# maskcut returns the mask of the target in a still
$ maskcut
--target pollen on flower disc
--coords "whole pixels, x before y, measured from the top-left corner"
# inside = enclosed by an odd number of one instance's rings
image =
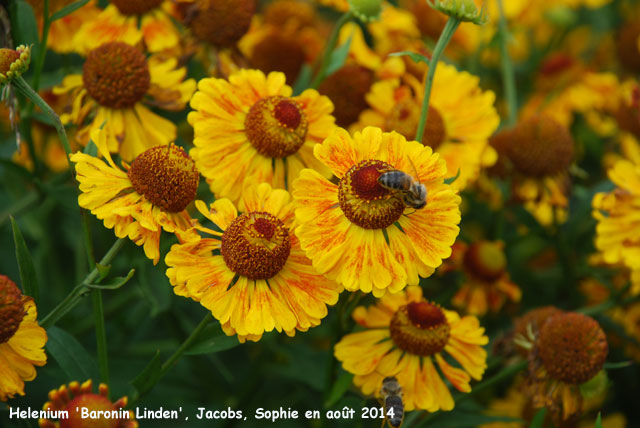
[[[258,100],[250,109],[245,120],[245,132],[249,141],[259,153],[266,157],[277,158],[283,158],[297,152],[300,147],[304,144],[308,127],[308,121],[305,113],[297,102],[290,98],[279,96],[271,96]]]
[[[447,344],[450,334],[450,327],[447,321],[444,313],[440,307],[430,302],[424,301],[420,302],[413,302],[398,309],[395,313],[390,324],[390,334],[393,341],[396,346],[401,349],[415,355],[425,356],[432,355],[441,351]]]
[[[0,73],[5,74],[10,70],[11,64],[15,61],[20,58],[20,53],[15,50],[11,49],[4,48],[0,48]]]
[[[486,241],[480,241],[470,245],[464,255],[464,265],[467,271],[479,278],[486,281],[493,281],[502,276],[505,271],[507,262],[504,252],[498,243]]]
[[[377,160],[365,160],[351,167],[340,180],[338,188],[338,195],[340,207],[348,220],[364,229],[380,229],[388,227],[398,220],[404,211],[405,207],[399,192],[392,192],[379,184],[378,180],[383,172],[394,169],[390,164]]]
[[[0,274],[0,345],[13,337],[25,315],[22,300],[22,293],[15,283],[6,276]]]
[[[256,0],[197,0],[198,9],[193,20],[188,24],[195,35],[200,39],[216,46],[225,47],[232,46],[247,32],[256,9]]]
[[[238,274],[253,280],[262,279],[268,279],[276,275],[284,266],[290,253],[291,244],[288,230],[281,220],[266,212],[254,212],[239,215],[224,232],[221,241],[221,253],[228,268]]]
[[[566,171],[572,160],[574,152],[574,141],[568,129],[546,114],[540,114],[531,117],[521,122],[508,134],[510,139],[507,144],[507,154],[516,169],[526,176],[539,177],[557,174]]]
[[[571,384],[581,384],[591,379],[602,369],[608,353],[608,346],[605,334],[596,321],[588,316],[578,313],[561,313],[550,318],[541,328],[538,340],[538,352],[544,367],[552,378]]]
[[[195,198],[199,180],[199,175],[194,162],[181,147],[172,144],[168,146],[157,146],[149,149],[136,157],[129,170],[128,175],[136,192],[144,196],[155,205],[166,211],[175,213],[184,210]]]
[[[60,428],[116,428],[120,425],[120,421],[115,418],[106,418],[102,417],[97,419],[87,418],[82,418],[82,414],[76,408],[80,409],[85,408],[90,412],[97,412],[101,411],[109,413],[117,409],[112,402],[107,398],[103,396],[91,393],[85,393],[77,396],[68,402],[65,409],[69,414],[69,418],[64,419],[60,419]]]
[[[148,66],[145,56],[139,49],[122,42],[109,42],[98,47],[89,52],[83,67],[83,83],[90,96],[103,106],[119,109],[131,107],[143,98],[150,86],[150,75]]]
[[[296,40],[279,33],[275,32],[268,35],[256,44],[251,55],[250,60],[252,66],[257,68],[266,73],[274,71],[280,71],[285,74],[287,82],[294,82],[297,78],[301,69],[305,62],[305,53],[300,43]]]
[[[329,76],[322,82],[318,88],[319,93],[327,96],[334,104],[334,114],[337,125],[346,128],[357,120],[361,112],[365,110],[368,106],[365,97],[369,90],[373,82],[373,73],[369,70],[361,66],[354,64],[347,64]]]
[[[127,15],[140,15],[144,14],[161,5],[164,0],[110,0],[119,10],[122,14]]]

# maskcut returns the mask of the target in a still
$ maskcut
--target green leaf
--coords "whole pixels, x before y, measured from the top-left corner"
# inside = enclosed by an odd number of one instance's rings
[[[460,169],[458,169],[457,173],[455,176],[447,178],[444,181],[444,183],[449,185],[456,181],[459,178],[460,174]]]
[[[60,19],[72,13],[83,6],[87,4],[90,0],[80,0],[71,4],[70,4],[59,10],[50,17],[50,20],[53,21]]]
[[[31,182],[33,180],[33,176],[31,172],[22,166],[14,163],[13,161],[6,159],[0,159],[0,165],[8,171],[14,172],[22,177],[27,181]]]
[[[87,286],[88,288],[104,290],[115,290],[121,287],[127,283],[133,276],[135,272],[135,269],[131,269],[126,277],[115,277],[111,278],[103,283],[99,285],[95,284],[88,284]]]
[[[416,52],[408,51],[401,51],[399,52],[395,52],[388,55],[391,56],[397,57],[404,56],[409,56],[414,62],[418,63],[422,62],[427,64],[427,66],[430,62],[430,59],[424,55]]]
[[[543,407],[535,414],[530,426],[530,428],[543,428],[546,414],[546,408]]]
[[[101,280],[107,277],[111,269],[111,265],[103,265],[99,263],[96,263],[96,267],[98,270],[100,276],[100,280]]]
[[[98,151],[98,149],[96,145],[93,141],[94,140],[89,140],[88,144],[84,147],[83,153],[87,154],[94,157],[97,157]]]
[[[34,12],[30,4],[23,0],[18,0],[11,3],[10,12],[11,10],[11,17],[12,35],[16,45],[21,45],[19,44],[39,46],[39,32],[37,23]],[[35,52],[33,52],[31,57],[35,57]]]
[[[353,378],[353,374],[347,372],[343,372],[338,378],[332,387],[328,397],[325,403],[325,408],[331,407],[338,402],[347,391],[351,385]]]
[[[348,55],[353,35],[351,35],[347,41],[343,44],[338,47],[332,52],[331,56],[326,72],[326,76],[330,75],[341,68],[344,64]]]
[[[11,217],[11,221],[15,246],[16,258],[19,266],[20,278],[24,294],[33,297],[37,307],[39,299],[39,287],[32,258],[28,248],[25,242],[22,234],[17,223],[13,217]]]
[[[89,379],[99,379],[98,369],[95,363],[95,358],[91,357],[84,348],[75,338],[65,331],[55,326],[47,329],[48,340],[46,346],[47,351],[59,365],[69,380],[76,380],[80,382]]]
[[[304,64],[301,69],[297,78],[293,86],[293,96],[298,95],[310,86],[312,78],[312,68],[308,64]]]
[[[185,352],[186,355],[190,355],[211,354],[227,350],[235,347],[241,345],[236,336],[227,336],[222,330],[218,324],[214,324],[206,327],[195,341]]]
[[[162,375],[162,363],[160,360],[160,353],[158,350],[153,358],[141,373],[133,379],[131,383],[136,389],[139,395],[142,395],[151,390],[161,377]]]
[[[601,412],[599,412],[597,418],[595,422],[595,428],[602,428]]]
[[[620,369],[632,366],[634,362],[630,360],[626,361],[618,362],[611,362],[605,363],[603,368],[606,370],[613,370]]]

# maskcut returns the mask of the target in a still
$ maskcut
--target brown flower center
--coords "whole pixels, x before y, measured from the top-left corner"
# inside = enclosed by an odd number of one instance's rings
[[[616,43],[617,53],[618,58],[624,67],[631,71],[640,72],[640,53],[638,47],[638,39],[640,36],[640,24],[637,20],[626,23],[619,31]]]
[[[20,58],[20,53],[15,50],[11,49],[1,48],[0,51],[0,73],[5,74],[9,71],[11,66],[13,62]]]
[[[236,42],[247,32],[256,9],[256,0],[197,0],[197,10],[194,17],[189,24],[193,32],[199,39],[217,46],[223,47],[232,46]]]
[[[509,142],[505,142],[507,155],[517,170],[526,176],[539,177],[557,174],[567,170],[573,158],[574,143],[568,129],[547,115],[541,114],[532,117],[520,123],[511,131],[507,133]]]
[[[366,229],[382,229],[391,225],[399,219],[405,208],[400,193],[392,192],[379,184],[378,179],[383,172],[394,169],[390,164],[377,160],[365,160],[351,167],[342,178],[339,183],[339,200],[340,206],[346,217],[355,224]]]
[[[334,105],[334,114],[337,125],[346,128],[357,120],[361,112],[365,110],[368,106],[365,97],[371,86],[374,78],[373,73],[369,70],[361,66],[354,64],[347,64],[329,76],[322,82],[318,88],[318,92],[330,98]]]
[[[199,175],[194,162],[181,147],[172,144],[168,146],[157,146],[149,149],[136,157],[129,170],[128,175],[136,192],[144,196],[155,205],[168,212],[176,213],[185,209],[195,198],[199,180]]]
[[[115,4],[115,5],[123,15],[142,15],[161,5],[164,0],[111,0],[111,3]]]
[[[253,280],[270,278],[276,275],[284,266],[290,253],[291,245],[288,229],[277,217],[265,212],[253,212],[238,216],[231,224],[223,234],[221,245],[221,253],[226,264],[233,272]]]
[[[390,329],[390,334],[393,341],[399,348],[414,355],[427,356],[435,354],[441,351],[447,344],[450,334],[450,327],[447,321],[444,313],[438,305],[425,301],[420,302],[413,302],[398,309],[391,320]]]
[[[278,32],[274,32],[264,37],[254,48],[250,60],[252,65],[265,73],[276,71],[280,71],[285,74],[287,82],[295,82],[306,59],[304,50],[299,40],[284,35]]]
[[[304,144],[308,127],[308,123],[306,115],[299,104],[293,99],[280,96],[270,96],[259,100],[252,106],[245,120],[245,131],[249,141],[259,153],[266,157],[277,158],[283,158],[297,152],[300,147]]]
[[[552,378],[571,384],[581,384],[591,379],[602,369],[608,353],[608,347],[605,334],[595,320],[585,315],[577,313],[562,313],[552,317],[542,326],[538,339],[538,353],[546,370]]]
[[[88,55],[83,68],[83,83],[90,96],[103,106],[118,109],[131,107],[143,98],[150,86],[150,75],[148,65],[144,54],[136,48],[123,42],[108,42],[91,51]]]
[[[75,409],[86,408],[88,412],[96,412],[95,415],[104,415],[104,413],[96,413],[101,411],[109,414],[117,409],[114,405],[108,398],[92,393],[85,393],[74,398],[67,403],[65,410],[68,411],[69,417],[64,419],[60,419],[60,428],[117,428],[121,423],[119,419],[115,418],[107,418],[103,417],[95,418],[83,418],[81,413]]]
[[[265,8],[264,13],[264,22],[268,24],[280,27],[284,27],[288,23],[294,21],[301,26],[309,26],[314,24],[315,15],[313,7],[309,4],[304,2],[300,2],[296,0],[279,0],[268,4]]]
[[[485,241],[481,241],[472,244],[467,250],[464,255],[464,264],[467,271],[472,275],[484,281],[491,282],[501,277],[505,271],[506,267],[506,257],[501,247],[498,243]]]
[[[6,276],[0,274],[0,344],[6,342],[11,339],[18,329],[25,315],[21,292],[17,285]]]

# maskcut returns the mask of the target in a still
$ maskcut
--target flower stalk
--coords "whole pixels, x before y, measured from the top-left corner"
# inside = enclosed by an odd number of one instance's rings
[[[514,126],[517,120],[517,96],[514,70],[508,50],[509,33],[502,0],[497,0],[500,15],[499,20],[499,37],[501,56],[501,64],[503,87],[508,110],[507,123],[509,127]]]
[[[453,36],[457,28],[461,22],[461,20],[455,17],[450,17],[447,22],[434,48],[430,62],[426,79],[425,84],[420,120],[418,126],[415,138],[416,141],[422,141],[428,116],[429,106],[429,102],[437,65],[440,57]]]
[[[338,20],[335,25],[325,48],[320,67],[314,79],[311,84],[310,88],[317,88],[323,80],[327,77],[326,74],[328,68],[331,61],[331,57],[336,46],[341,28],[354,17],[353,12],[347,11]]]

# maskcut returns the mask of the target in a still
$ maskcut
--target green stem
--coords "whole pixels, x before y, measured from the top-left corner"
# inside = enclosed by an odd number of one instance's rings
[[[213,319],[212,315],[208,312],[202,320],[189,336],[167,361],[164,362],[161,368],[160,377],[156,380],[160,380],[170,369],[173,365],[182,355],[187,349],[195,340],[202,331]]]
[[[100,278],[100,274],[98,268],[94,266],[94,269],[86,276],[84,280],[73,289],[62,302],[61,302],[48,314],[43,318],[40,324],[44,327],[47,328],[53,325],[70,310],[78,304],[81,299],[80,298],[88,290],[87,285],[93,283]],[[108,265],[113,259],[124,245],[126,242],[126,238],[119,238],[113,245],[101,260],[99,265]]]
[[[428,114],[430,96],[438,61],[459,25],[461,21],[455,17],[450,17],[445,26],[434,48],[432,56],[430,60],[428,71],[425,83],[424,93],[421,111],[421,115],[416,134],[415,140],[419,142],[423,140]]]
[[[501,54],[501,63],[503,83],[503,87],[508,109],[508,115],[507,122],[508,126],[514,126],[517,120],[517,96],[514,69],[508,50],[508,46],[509,34],[503,6],[502,0],[497,0],[500,15],[499,22],[499,38]]]
[[[98,359],[100,372],[101,382],[109,385],[109,370],[107,346],[106,331],[104,317],[104,312],[102,296],[102,290],[93,290],[92,295],[94,319],[95,317],[97,347]]]
[[[52,119],[55,128],[61,141],[69,162],[68,158],[71,154],[71,150],[65,129],[58,115],[53,110],[25,80],[22,76],[18,76],[13,82],[14,87],[16,88],[26,96],[46,114]],[[74,167],[70,164],[72,169]]]
[[[51,23],[49,13],[49,0],[44,0],[43,14],[44,20],[42,34],[37,59],[34,66],[34,73],[32,85],[34,90],[37,91],[39,89],[40,79],[46,55],[46,51],[49,31]]]
[[[93,248],[92,239],[90,229],[88,211],[84,209],[81,209],[83,232],[84,244],[87,257],[89,265],[89,269],[95,268],[95,256]]]
[[[311,84],[310,88],[317,88],[325,78],[327,69],[330,63],[331,57],[336,46],[340,30],[346,23],[352,19],[353,15],[351,11],[348,11],[342,15],[335,25],[325,48],[321,64],[317,74]]]

